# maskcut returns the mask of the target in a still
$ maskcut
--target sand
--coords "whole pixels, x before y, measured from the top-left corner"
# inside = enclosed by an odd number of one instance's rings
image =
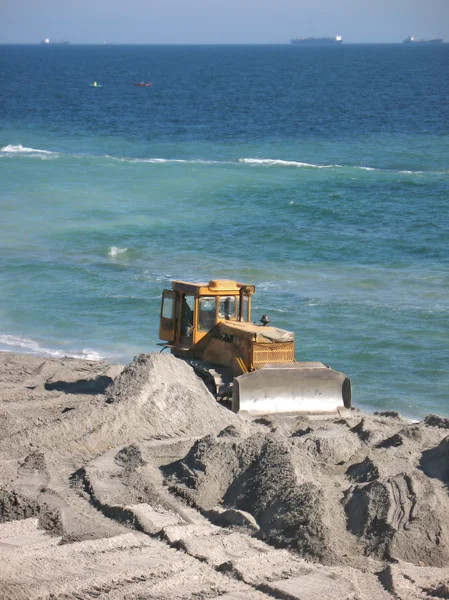
[[[198,599],[247,600],[268,598],[309,600],[449,598],[449,420],[431,415],[419,423],[410,423],[394,412],[369,415],[356,410],[342,412],[337,417],[318,419],[297,415],[254,417],[234,414],[217,403],[187,365],[169,355],[155,353],[136,357],[128,366],[69,359],[58,360],[23,354],[0,353],[0,598],[13,600],[62,599]]]

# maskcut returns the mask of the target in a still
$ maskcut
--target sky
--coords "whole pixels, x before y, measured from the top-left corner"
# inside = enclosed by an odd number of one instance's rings
[[[75,44],[129,43],[134,44],[284,44],[294,37],[319,37],[341,35],[345,43],[398,43],[411,34],[418,38],[441,37],[449,43],[449,0],[0,0],[0,43],[38,43],[47,37],[53,40],[65,40]]]

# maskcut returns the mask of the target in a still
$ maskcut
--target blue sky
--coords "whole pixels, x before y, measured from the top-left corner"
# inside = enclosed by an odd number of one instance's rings
[[[346,43],[399,42],[410,34],[418,38],[441,37],[449,43],[449,0],[125,0],[0,0],[0,43],[37,43],[45,37],[68,40],[72,43],[90,43],[199,44],[230,43],[279,44],[288,43],[291,37],[306,36],[328,36],[341,35]]]

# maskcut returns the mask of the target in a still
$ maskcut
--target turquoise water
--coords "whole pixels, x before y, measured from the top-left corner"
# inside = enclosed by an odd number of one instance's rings
[[[320,360],[352,377],[355,405],[365,410],[391,409],[415,419],[429,412],[449,415],[448,335],[449,237],[449,47],[410,48],[392,45],[331,48],[298,48],[287,46],[160,47],[0,46],[0,72],[4,83],[0,92],[0,349],[129,361],[135,354],[156,350],[160,293],[174,279],[201,281],[222,277],[255,284],[254,321],[267,312],[273,324],[295,331],[297,360]],[[133,81],[153,81],[150,88],[134,88]],[[95,79],[103,85],[98,90],[88,86]]]

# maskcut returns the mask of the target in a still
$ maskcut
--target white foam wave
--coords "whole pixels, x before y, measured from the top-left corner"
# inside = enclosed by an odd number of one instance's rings
[[[50,151],[25,147],[20,144],[16,145],[7,145],[0,149],[1,152],[10,153],[24,153],[45,154],[50,155],[55,153]]]
[[[126,248],[121,248],[113,246],[109,249],[108,255],[111,256],[118,256],[118,255],[126,253],[128,249]]]
[[[260,165],[267,166],[285,166],[301,168],[338,168],[342,166],[335,164],[327,165],[322,165],[316,164],[297,161],[289,161],[277,159],[270,159],[248,158],[239,158],[238,162],[246,164]]]
[[[66,357],[97,361],[107,358],[96,351],[91,349],[84,349],[78,352],[65,352],[61,350],[52,349],[42,346],[34,340],[12,335],[0,335],[0,346],[3,351],[18,352],[41,355],[56,358],[62,358]]]
[[[285,167],[317,169],[344,169],[342,168],[360,170],[370,172],[378,172],[384,170],[374,167],[357,165],[327,164],[318,164],[299,161],[265,158],[249,158],[241,158],[237,159],[237,163],[257,166],[276,167],[276,166]],[[115,157],[109,156],[106,158],[122,162],[141,163],[164,164],[186,164],[213,165],[217,164],[221,165],[234,164],[234,160],[225,160],[185,159],[145,158],[137,158]],[[424,174],[424,171],[401,170],[399,173],[404,174]],[[438,174],[441,172],[434,172]]]
[[[106,157],[119,162],[136,163],[164,164],[200,164],[204,165],[211,164],[229,164],[229,161],[221,161],[201,159],[168,159],[155,157],[151,158],[134,158],[120,157],[106,156]]]
[[[364,166],[345,165],[337,164],[319,164],[296,161],[291,161],[276,159],[245,158],[244,158],[239,158],[238,163],[263,166],[277,166],[301,168],[324,169],[334,168],[338,169],[345,168],[352,168],[367,171],[379,171],[380,169],[372,167]]]
[[[287,167],[313,169],[343,169],[341,168],[360,170],[370,172],[380,172],[378,171],[391,172],[390,168],[386,170],[374,167],[357,165],[325,164],[319,164],[300,161],[269,158],[249,158],[238,158],[237,162],[241,164],[268,167]],[[144,158],[134,158],[123,156],[113,156],[108,154],[102,155],[95,155],[74,153],[69,155],[74,159],[83,158],[107,159],[113,161],[127,163],[205,165],[226,165],[235,164],[236,160],[216,160],[196,158],[194,159],[185,159],[154,157]],[[9,144],[0,148],[0,156],[10,156],[16,154],[20,154],[47,159],[53,159],[59,157],[61,153],[41,149],[23,146],[22,144]],[[405,175],[416,175],[433,174],[437,175],[446,174],[448,171],[416,171],[404,169],[395,172]]]
[[[380,168],[358,165],[326,164],[319,164],[300,161],[276,159],[272,158],[258,158],[246,157],[237,159],[237,163],[257,166],[274,167],[286,167],[316,169],[341,169],[345,168],[370,172],[377,172],[381,171],[390,172],[389,168],[386,170]],[[104,157],[119,162],[135,163],[168,164],[228,165],[235,164],[236,160],[224,160],[188,159],[162,158],[161,157],[141,158],[117,157],[107,155]],[[423,171],[400,170],[399,173],[404,174],[426,174]],[[435,174],[441,174],[437,170]]]
[[[271,167],[287,167],[313,169],[341,169],[341,168],[362,170],[367,172],[374,171],[382,171],[382,169],[368,166],[354,165],[328,164],[319,164],[300,161],[276,159],[272,158],[255,158],[249,157],[236,159],[238,163],[256,166]],[[124,156],[100,155],[96,156],[88,154],[81,154],[76,153],[71,154],[72,158],[82,158],[89,157],[97,159],[106,159],[118,162],[131,163],[161,164],[224,165],[235,164],[236,160],[216,160],[196,158],[197,159],[185,159],[154,157],[144,158],[133,158]],[[44,159],[49,159],[58,157],[61,153],[46,150],[23,146],[22,144],[10,144],[0,148],[0,156],[3,154],[9,156],[15,154],[21,154],[30,155]],[[417,175],[426,174],[426,171],[416,171],[404,169],[396,172],[407,175]],[[427,173],[440,174],[445,174],[447,171],[430,171]]]

